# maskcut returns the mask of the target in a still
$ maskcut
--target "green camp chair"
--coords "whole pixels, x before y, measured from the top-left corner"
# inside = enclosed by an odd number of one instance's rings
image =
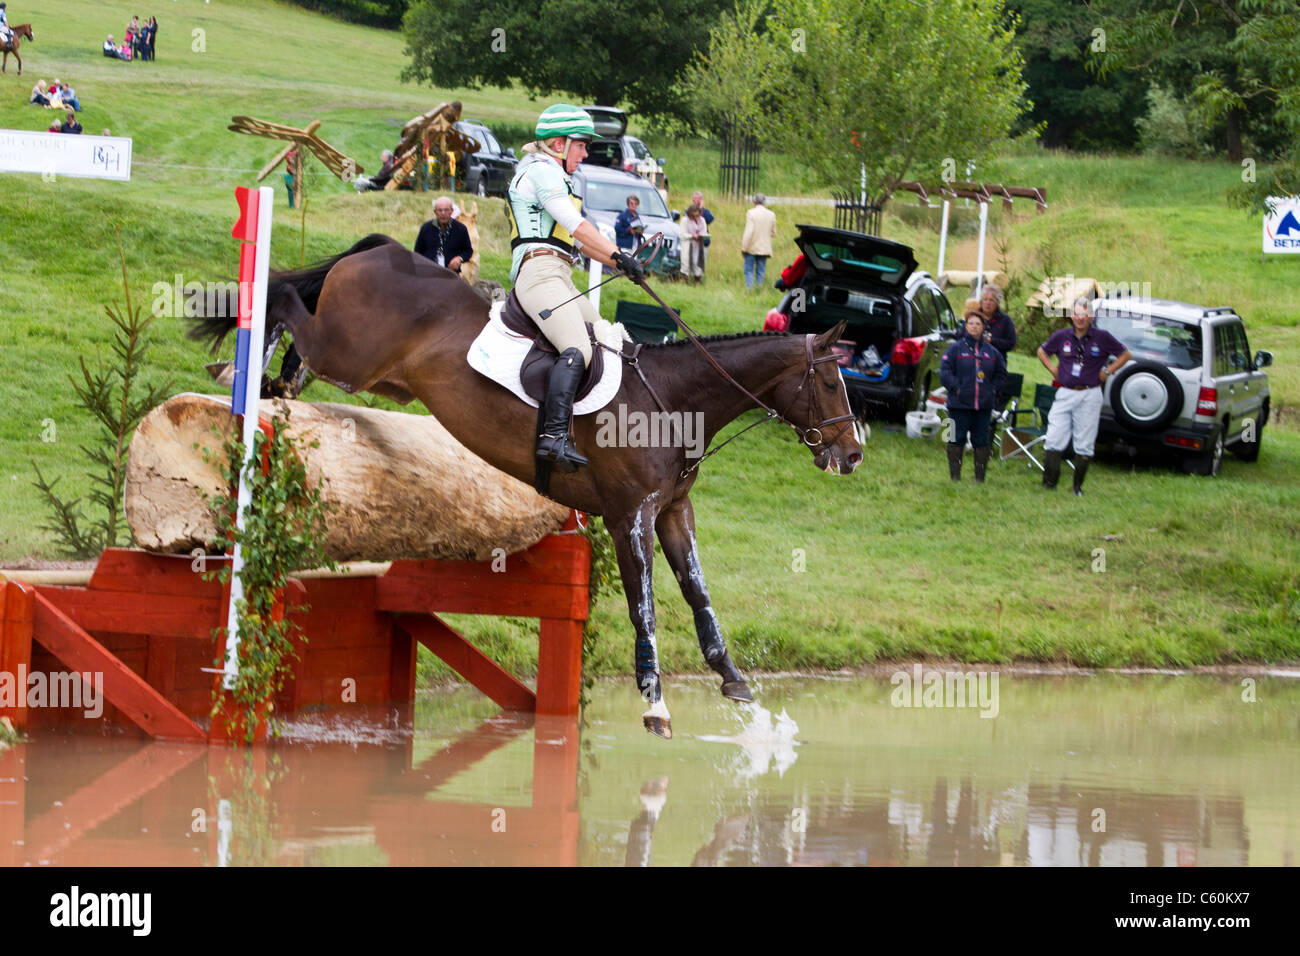
[[[616,305],[615,322],[621,323],[634,341],[647,344],[662,344],[675,339],[678,327],[660,306],[623,300],[618,300]],[[680,318],[680,309],[674,310]]]
[[[999,436],[998,444],[1001,461],[1022,457],[1041,471],[1045,471],[1044,465],[1034,454],[1034,450],[1045,443],[1048,415],[1057,390],[1050,385],[1036,384],[1032,409],[1015,409],[1010,420]],[[1017,415],[1032,415],[1032,425],[1020,425],[1016,420]],[[1070,468],[1074,468],[1074,461],[1069,461]]]

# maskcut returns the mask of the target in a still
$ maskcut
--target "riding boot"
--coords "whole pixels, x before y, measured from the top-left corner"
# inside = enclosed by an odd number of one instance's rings
[[[1044,455],[1044,473],[1042,481],[1043,487],[1047,489],[1056,489],[1060,474],[1062,452],[1047,450]]]
[[[977,483],[983,483],[985,479],[986,468],[990,455],[990,446],[975,447],[973,450],[974,464],[974,478]]]
[[[589,464],[588,459],[577,452],[573,444],[569,431],[575,394],[585,371],[585,365],[581,352],[574,348],[564,350],[549,376],[536,447],[536,457],[556,464],[562,472],[571,473]]]
[[[1074,464],[1075,468],[1073,480],[1073,495],[1082,497],[1082,486],[1092,457],[1076,456]]]
[[[965,447],[964,443],[954,443],[950,442],[945,444],[947,455],[951,480],[955,482],[959,482],[961,477],[962,463]]]

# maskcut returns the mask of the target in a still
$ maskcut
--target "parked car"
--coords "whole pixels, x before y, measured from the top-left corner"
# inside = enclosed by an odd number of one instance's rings
[[[874,417],[903,420],[908,411],[923,408],[931,389],[939,386],[938,366],[944,351],[957,335],[958,323],[944,294],[928,273],[917,271],[916,260],[909,246],[869,235],[816,226],[799,225],[795,243],[808,260],[808,268],[799,283],[785,294],[776,310],[789,317],[789,332],[818,334],[845,320],[844,347],[849,366],[842,368],[851,406],[860,418]],[[868,362],[869,354],[878,359],[878,365]]]
[[[1134,359],[1105,384],[1098,439],[1118,449],[1171,451],[1180,455],[1186,472],[1217,476],[1225,448],[1244,461],[1257,461],[1270,408],[1269,381],[1263,369],[1271,365],[1273,357],[1267,350],[1251,354],[1242,318],[1230,307],[1209,308],[1173,300],[1112,296],[1094,301],[1095,325],[1111,333],[1130,350]]]
[[[513,148],[503,148],[489,128],[481,124],[467,121],[459,121],[454,124],[455,129],[475,139],[479,144],[478,150],[463,157],[456,171],[456,190],[484,196],[495,195],[505,196],[510,182],[514,175],[517,162]]]
[[[671,274],[680,269],[681,241],[676,220],[680,219],[679,211],[670,213],[658,191],[643,179],[621,170],[580,164],[572,177],[574,193],[580,198],[582,215],[593,222],[604,236],[612,242],[616,242],[614,223],[620,213],[627,208],[627,196],[636,195],[640,201],[638,214],[645,226],[645,235],[647,239],[661,232],[664,237],[664,251],[656,260],[655,271]]]
[[[641,140],[626,133],[628,115],[623,111],[614,107],[582,106],[592,117],[596,130],[596,138],[588,145],[588,156],[584,162],[588,165],[619,169],[638,175],[659,190],[665,203],[667,202],[668,179],[663,169],[667,158],[656,159]]]

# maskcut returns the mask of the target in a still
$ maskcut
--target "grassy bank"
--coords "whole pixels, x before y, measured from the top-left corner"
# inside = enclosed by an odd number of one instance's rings
[[[835,481],[814,470],[790,436],[771,426],[753,432],[708,463],[694,493],[703,565],[720,618],[746,668],[838,667],[918,653],[967,660],[1055,660],[1091,664],[1188,664],[1300,657],[1300,579],[1293,546],[1300,528],[1300,433],[1294,408],[1300,397],[1300,263],[1258,260],[1259,223],[1221,205],[1237,168],[1216,164],[1034,154],[1008,155],[979,177],[1048,188],[1048,214],[992,212],[993,230],[1011,241],[1011,267],[1030,275],[1050,245],[1062,270],[1110,281],[1151,282],[1153,294],[1236,306],[1246,318],[1252,347],[1275,351],[1270,377],[1280,419],[1269,427],[1257,466],[1228,461],[1218,481],[1192,479],[1170,469],[1110,460],[1093,469],[1086,499],[1044,495],[1024,466],[993,466],[987,487],[948,484],[939,446],[876,427],[858,475]],[[102,305],[122,299],[116,240],[120,233],[135,302],[153,305],[155,283],[229,278],[235,269],[231,188],[252,183],[277,144],[225,131],[230,116],[241,113],[300,126],[320,117],[325,139],[369,166],[405,122],[442,99],[461,98],[469,115],[492,123],[526,124],[542,106],[513,91],[434,91],[401,85],[401,38],[260,0],[241,5],[238,18],[194,0],[179,0],[161,25],[158,62],[128,65],[99,57],[103,35],[121,32],[120,15],[88,1],[53,0],[22,79],[0,80],[0,127],[44,130],[51,114],[25,102],[33,82],[58,76],[78,88],[86,131],[132,136],[135,162],[130,184],[5,175],[6,215],[0,226],[0,339],[9,372],[0,379],[0,560],[53,556],[31,464],[84,492],[78,446],[94,439],[91,424],[76,408],[67,380],[79,357],[108,357],[110,336]],[[662,291],[702,333],[757,328],[778,294],[745,292],[738,248],[746,204],[715,198],[716,154],[707,143],[650,144],[668,159],[676,208],[702,187],[717,217],[706,284]],[[273,261],[285,266],[334,253],[376,229],[410,243],[429,212],[430,194],[357,194],[318,170],[308,182],[305,248],[278,181]],[[163,317],[154,325],[150,375],[173,378],[176,389],[210,390],[201,349],[183,338],[180,320]],[[691,623],[665,563],[658,561],[660,642],[666,669],[700,670]],[[516,621],[466,620],[464,628],[510,666],[525,672],[536,665],[536,633]],[[592,666],[601,673],[626,673],[631,663],[630,627],[621,601],[605,601],[594,612],[602,636]],[[508,247],[501,201],[487,200],[480,208],[484,277],[506,281]],[[883,231],[915,246],[923,266],[933,269],[939,238],[926,215],[892,207]],[[826,205],[776,205],[781,237],[773,273],[793,254],[794,223],[831,221]],[[759,186],[775,197],[808,191],[797,162],[768,156]],[[949,265],[974,267],[969,210],[950,248]],[[1035,361],[1015,355],[1012,366],[1033,381],[1045,377]],[[609,316],[618,297],[644,298],[612,284],[601,304]],[[318,383],[304,397],[323,402],[349,399]]]

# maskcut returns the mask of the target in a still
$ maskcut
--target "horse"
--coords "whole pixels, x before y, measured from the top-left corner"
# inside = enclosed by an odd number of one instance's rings
[[[25,23],[10,27],[12,34],[11,38],[6,41],[0,41],[0,50],[3,54],[3,59],[0,63],[0,73],[7,71],[7,59],[11,52],[15,57],[18,64],[17,75],[22,76],[22,60],[18,52],[19,48],[19,37],[25,37],[29,42],[34,42],[34,35],[30,23]]]
[[[603,518],[612,536],[635,637],[634,664],[637,686],[650,708],[642,715],[646,730],[665,738],[672,736],[671,716],[663,699],[658,660],[652,577],[655,534],[690,609],[704,661],[722,678],[721,695],[736,701],[753,701],[748,685],[730,656],[702,574],[690,494],[704,447],[726,425],[757,404],[796,430],[821,470],[849,475],[863,459],[844,382],[831,347],[842,335],[843,324],[819,335],[753,332],[704,337],[700,348],[688,341],[641,347],[625,368],[620,389],[608,405],[630,422],[664,423],[661,413],[693,416],[696,442],[643,440],[631,429],[611,441],[608,415],[590,414],[574,418],[574,443],[591,465],[572,473],[556,472],[547,494],[559,503]],[[313,374],[349,392],[370,391],[404,404],[418,398],[456,439],[493,466],[527,483],[534,479],[537,411],[468,366],[466,353],[489,319],[490,303],[459,277],[384,235],[372,234],[338,256],[296,271],[274,272],[268,284],[266,327],[270,344],[286,329]],[[193,339],[210,342],[213,353],[238,321],[231,316],[198,316],[188,334]]]

